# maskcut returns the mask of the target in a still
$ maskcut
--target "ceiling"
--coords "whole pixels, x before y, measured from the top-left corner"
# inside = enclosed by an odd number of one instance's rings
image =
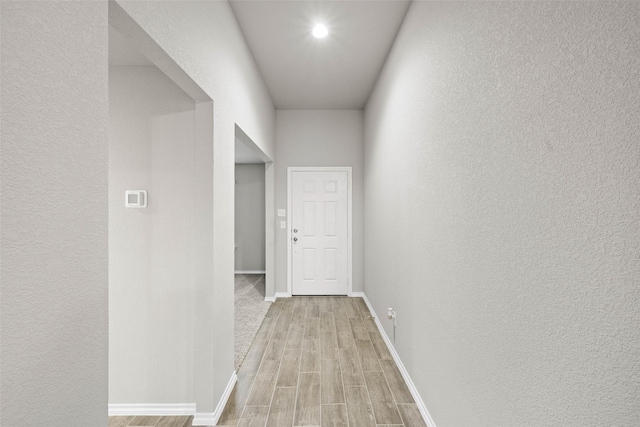
[[[277,109],[363,109],[405,16],[410,0],[328,0],[318,1],[296,0],[230,0],[231,5],[250,49]],[[114,29],[109,26],[109,65],[138,65],[149,66],[153,64]],[[236,140],[236,163],[265,163],[262,159],[241,140]],[[315,23],[325,23],[330,33],[325,39],[316,39],[310,34]]]
[[[363,109],[378,76],[409,6],[410,0],[334,0],[316,1],[294,0],[277,1],[269,0],[230,0],[231,6],[277,109]],[[324,23],[330,31],[325,39],[316,39],[311,34],[312,27],[319,22]]]
[[[406,13],[411,0],[326,0],[318,1],[296,0],[231,0],[230,3],[261,74],[267,86],[276,109],[363,109],[382,67]],[[131,47],[127,41],[115,30],[109,27],[109,64],[114,65],[153,65],[146,57]],[[316,39],[311,34],[312,27],[321,21],[329,28],[329,35],[323,39]]]

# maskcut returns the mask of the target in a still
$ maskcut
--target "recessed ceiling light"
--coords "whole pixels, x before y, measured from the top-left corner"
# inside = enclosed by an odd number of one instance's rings
[[[314,28],[312,32],[313,36],[317,38],[323,38],[327,36],[328,34],[328,30],[325,25],[321,24],[317,24]]]

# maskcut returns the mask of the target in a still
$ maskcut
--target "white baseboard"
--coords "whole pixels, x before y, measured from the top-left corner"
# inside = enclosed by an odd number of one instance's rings
[[[215,426],[217,421],[215,417],[214,413],[196,413],[192,421],[192,426]]]
[[[264,300],[266,302],[275,302],[276,300],[276,296],[272,296],[270,297],[265,297]]]
[[[213,426],[217,425],[217,423],[225,407],[229,397],[236,383],[237,379],[237,373],[235,370],[232,375],[214,412],[212,413],[196,413],[192,422],[192,426]]]
[[[348,295],[351,297],[359,297],[364,298],[365,296],[364,292],[352,292]]]
[[[287,292],[276,292],[275,294],[275,298],[287,298],[292,297],[290,296],[292,295]]]
[[[108,416],[128,416],[137,415],[160,416],[187,416],[194,415],[196,411],[196,406],[195,402],[190,404],[108,404]]]
[[[235,274],[266,274],[266,271],[264,270],[239,270],[234,273]]]
[[[383,338],[394,360],[406,383],[428,427],[436,427],[435,423],[415,386],[395,349],[391,341],[388,337],[377,316],[372,306],[363,292],[363,297],[366,304],[374,318],[379,331]]]

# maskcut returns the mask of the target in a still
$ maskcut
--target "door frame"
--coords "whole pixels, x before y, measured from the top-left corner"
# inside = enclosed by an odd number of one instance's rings
[[[347,296],[352,296],[352,222],[352,167],[287,167],[287,268],[287,296],[292,297],[292,270],[293,266],[292,259],[292,216],[293,212],[292,207],[292,176],[293,172],[347,172],[347,207],[348,211],[347,222],[347,228],[348,232],[347,241]]]

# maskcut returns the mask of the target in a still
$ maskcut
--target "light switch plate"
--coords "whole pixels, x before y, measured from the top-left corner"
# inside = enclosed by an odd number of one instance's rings
[[[285,217],[286,215],[286,210],[284,209],[278,209],[277,214],[278,217]]]
[[[286,221],[280,221],[280,228],[282,229],[286,229]]]

